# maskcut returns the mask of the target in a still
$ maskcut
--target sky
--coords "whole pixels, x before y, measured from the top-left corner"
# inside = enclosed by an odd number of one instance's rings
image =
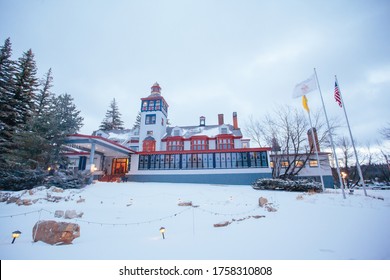
[[[390,1],[361,1],[334,0],[328,1],[198,0],[92,1],[0,0],[0,44],[3,45],[6,38],[11,37],[14,60],[31,48],[34,52],[40,78],[52,67],[54,82],[53,92],[57,94],[69,93],[85,121],[80,133],[89,134],[98,129],[112,100],[116,99],[126,128],[132,128],[141,104],[140,98],[147,97],[154,82],[158,82],[162,88],[162,94],[169,105],[169,118],[172,125],[198,125],[200,116],[206,116],[206,124],[217,124],[218,114],[225,114],[225,123],[232,123],[232,113],[237,111],[239,127],[244,128],[250,117],[261,120],[282,106],[302,108],[300,99],[292,99],[292,92],[295,85],[308,78],[316,68],[327,112],[330,118],[340,118],[339,136],[348,136],[343,110],[339,108],[333,98],[335,75],[337,76],[354,137],[361,145],[374,144],[382,138],[378,130],[390,124],[390,103]],[[322,108],[318,89],[307,96],[311,110],[318,110]]]

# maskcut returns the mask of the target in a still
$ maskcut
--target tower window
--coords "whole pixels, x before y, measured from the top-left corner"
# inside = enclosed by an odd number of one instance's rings
[[[145,122],[146,125],[156,124],[156,114],[149,114],[151,115],[146,115]]]

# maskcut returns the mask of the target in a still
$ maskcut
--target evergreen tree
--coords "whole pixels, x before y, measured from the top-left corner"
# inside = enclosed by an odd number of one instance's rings
[[[50,122],[52,128],[50,140],[51,149],[50,156],[51,157],[50,161],[53,163],[57,163],[61,164],[64,163],[64,159],[60,156],[61,148],[63,144],[66,136],[77,133],[83,124],[83,119],[80,115],[80,111],[78,110],[73,102],[73,98],[69,94],[65,93],[53,99],[53,103],[52,108],[54,111],[53,117]]]
[[[109,108],[106,113],[105,117],[100,126],[99,129],[104,130],[112,130],[117,129],[122,130],[124,129],[123,125],[123,121],[121,119],[121,114],[119,111],[115,98],[114,98],[111,103]]]
[[[4,45],[0,49],[0,165],[5,164],[5,156],[10,152],[11,142],[12,137],[15,124],[15,112],[11,102],[13,98],[13,78],[15,71],[15,62],[11,58],[12,54],[12,50],[10,38],[6,38]]]
[[[14,135],[14,141],[18,147],[17,151],[14,152],[13,159],[15,162],[24,163],[29,168],[35,169],[40,167],[44,168],[49,164],[52,147],[49,140],[53,137],[53,124],[49,122],[53,118],[55,110],[51,106],[54,96],[50,89],[52,86],[53,77],[52,79],[51,68],[40,82],[41,86],[35,97],[34,112],[33,110],[32,115],[27,122],[28,129],[19,131]]]
[[[35,110],[35,106],[36,94],[38,87],[38,79],[36,78],[37,70],[33,52],[30,48],[27,52],[25,52],[21,58],[19,58],[16,64],[16,69],[14,83],[15,83],[13,100],[12,105],[16,112],[16,116],[15,125],[22,129],[27,129],[25,126]]]

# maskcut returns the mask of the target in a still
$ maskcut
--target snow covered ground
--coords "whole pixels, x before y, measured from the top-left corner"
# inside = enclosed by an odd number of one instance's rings
[[[11,194],[22,199],[38,200],[31,205],[27,206],[4,202],[0,203],[0,259],[5,260],[77,260],[81,259],[94,260],[269,260],[337,260],[360,259],[367,260],[390,259],[390,190],[368,190],[368,194],[379,198],[365,197],[361,189],[343,199],[339,190],[329,190],[321,194],[294,193],[278,191],[262,191],[254,190],[249,186],[234,186],[160,183],[102,183],[98,182],[80,190],[65,190],[62,194],[43,188],[35,189],[34,193],[26,191]],[[81,226],[81,236],[75,239],[71,245],[54,246],[41,242],[32,243],[32,229],[37,220],[53,220],[77,223]],[[73,210],[84,213],[81,218],[74,219],[54,218],[55,210]],[[258,205],[259,196],[267,198],[269,206],[278,211],[272,212]],[[12,244],[11,233],[19,229],[23,234]],[[215,224],[227,221],[231,223],[225,227],[214,227]],[[160,227],[166,227],[165,240],[159,231]],[[179,206],[179,202],[191,202],[193,206]]]

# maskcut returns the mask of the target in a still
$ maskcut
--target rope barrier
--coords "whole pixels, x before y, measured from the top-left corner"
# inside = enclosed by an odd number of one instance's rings
[[[139,225],[151,223],[160,221],[173,218],[179,215],[192,209],[201,211],[208,214],[226,216],[233,216],[244,215],[255,211],[259,209],[258,207],[251,209],[247,211],[235,213],[224,213],[213,211],[206,209],[204,209],[198,206],[199,207],[187,207],[183,210],[173,214],[154,219],[142,221],[126,223],[114,223],[100,222],[76,218],[71,219],[71,220],[84,223],[101,225],[102,226],[124,226]],[[40,209],[38,210],[22,213],[14,214],[10,215],[0,216],[0,218],[11,218],[17,216],[27,215],[37,213],[39,213],[39,221],[41,217],[41,212],[45,212],[54,215],[55,213],[51,211],[44,209]]]

